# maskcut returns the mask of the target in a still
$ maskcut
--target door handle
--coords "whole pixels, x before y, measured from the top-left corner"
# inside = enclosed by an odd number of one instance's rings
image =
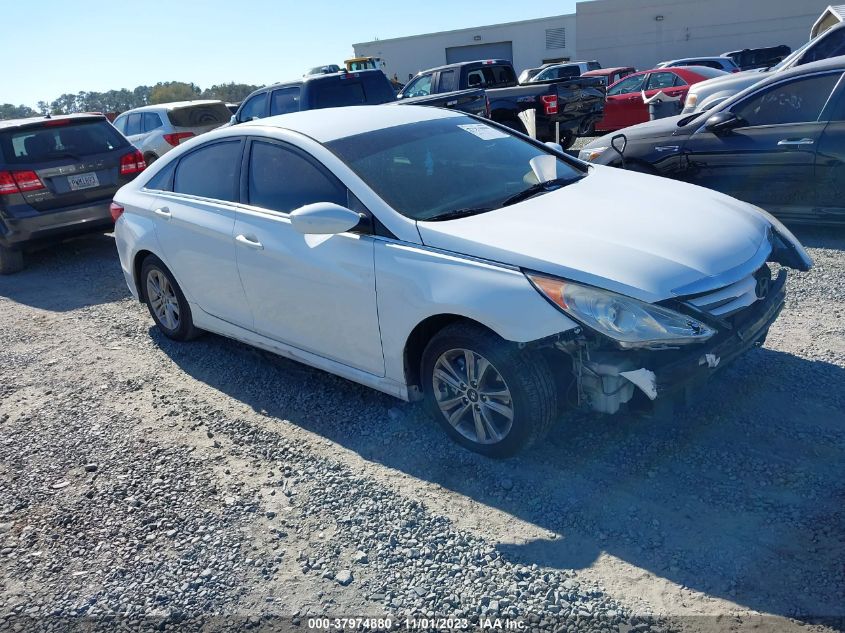
[[[263,250],[263,246],[261,242],[250,238],[244,235],[239,235],[234,238],[237,242],[244,245],[257,250]]]
[[[162,207],[154,210],[155,214],[166,219],[170,219],[172,215],[168,207]]]
[[[778,142],[778,146],[798,146],[813,145],[815,140],[808,138],[804,138],[802,139],[783,139]]]

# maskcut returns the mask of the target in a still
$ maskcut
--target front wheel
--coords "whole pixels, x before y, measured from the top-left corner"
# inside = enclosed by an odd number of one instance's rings
[[[168,337],[175,340],[184,341],[194,338],[200,333],[194,326],[189,304],[173,276],[161,260],[154,256],[150,255],[143,262],[141,273],[141,284],[148,309],[159,329]]]
[[[492,457],[506,457],[514,454],[545,436],[554,420],[557,409],[558,397],[552,372],[543,358],[504,340],[488,330],[472,324],[458,323],[446,327],[433,337],[423,353],[422,370],[426,405],[431,413],[454,440],[470,450]]]

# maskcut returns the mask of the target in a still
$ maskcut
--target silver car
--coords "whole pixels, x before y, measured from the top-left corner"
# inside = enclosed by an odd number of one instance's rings
[[[765,79],[773,73],[782,72],[812,62],[839,56],[845,55],[845,24],[838,24],[812,39],[786,57],[779,63],[768,69],[751,70],[725,77],[721,77],[698,83],[691,87],[686,99],[683,114],[709,110],[720,104],[729,98]]]
[[[214,100],[196,100],[145,106],[127,111],[116,118],[113,124],[131,143],[141,151],[148,165],[184,141],[228,123],[231,117],[231,112],[224,102]]]

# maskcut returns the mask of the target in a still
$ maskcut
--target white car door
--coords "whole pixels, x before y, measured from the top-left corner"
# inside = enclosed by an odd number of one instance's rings
[[[347,188],[321,164],[304,151],[282,142],[252,139],[247,149],[249,160],[242,188],[242,205],[237,214],[235,233],[238,267],[247,299],[254,315],[256,333],[378,376],[384,376],[384,363],[377,314],[373,238],[366,234],[349,232],[328,236],[304,236],[292,227],[288,214],[299,207],[316,202],[331,202],[348,207]]]
[[[188,299],[210,315],[248,329],[253,327],[252,315],[244,295],[235,258],[234,228],[243,140],[238,138],[205,144],[181,157],[152,179],[158,190],[151,210],[155,221],[156,232],[165,260]]]

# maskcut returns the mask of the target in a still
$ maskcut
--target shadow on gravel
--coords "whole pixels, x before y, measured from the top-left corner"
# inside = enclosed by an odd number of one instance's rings
[[[499,543],[500,550],[513,561],[559,568],[585,568],[606,552],[657,576],[762,612],[804,618],[845,614],[845,395],[845,368],[767,349],[755,349],[727,368],[709,384],[700,403],[669,421],[638,417],[579,417],[557,427],[546,444],[510,461],[490,461],[455,447],[420,409],[335,377],[211,335],[189,346],[175,344],[150,331],[162,349],[190,375],[268,416],[291,422],[360,454],[366,459],[451,490],[547,530],[548,538],[525,542],[523,529],[515,525],[513,543]],[[483,524],[484,516],[470,518]]]
[[[0,296],[25,305],[56,312],[65,312],[92,305],[98,305],[120,300],[129,296],[122,273],[113,237],[109,234],[93,234],[49,246],[24,254],[26,267],[22,272],[0,277]]]
[[[845,227],[838,226],[834,227],[829,226],[823,227],[815,226],[796,225],[788,227],[804,246],[810,248],[819,248],[837,250],[845,250]]]

